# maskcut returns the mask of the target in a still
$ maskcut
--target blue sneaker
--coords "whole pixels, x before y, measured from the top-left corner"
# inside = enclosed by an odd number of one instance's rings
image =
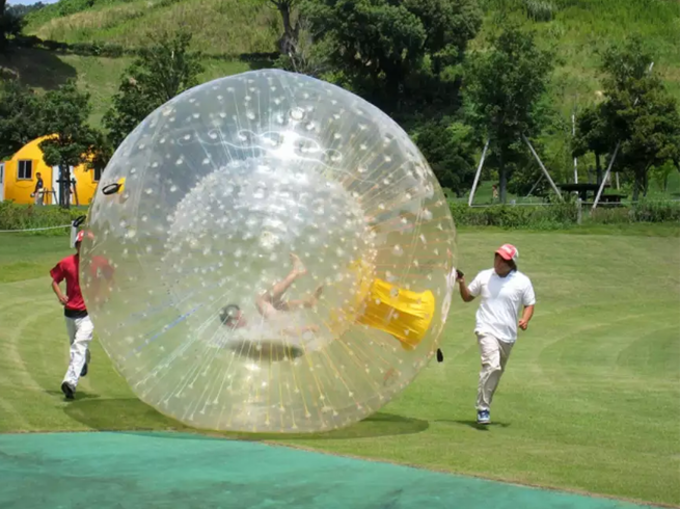
[[[490,411],[488,410],[481,410],[477,412],[477,423],[480,424],[489,424],[490,422]]]

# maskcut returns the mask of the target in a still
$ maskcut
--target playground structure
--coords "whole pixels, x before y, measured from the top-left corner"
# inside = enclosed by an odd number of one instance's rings
[[[578,182],[578,163],[577,158],[573,158],[574,170],[574,183],[555,184],[551,176],[527,136],[523,132],[521,135],[522,141],[526,144],[542,171],[541,175],[529,192],[527,196],[531,195],[541,180],[545,177],[560,201],[565,201],[560,190],[577,194],[581,203],[591,204],[593,212],[601,202],[613,205],[619,205],[625,196],[617,193],[603,194],[605,188],[610,187],[612,169],[620,149],[621,141],[617,142],[604,175],[596,184]],[[487,139],[483,149],[470,194],[468,200],[468,206],[472,206],[484,163],[489,149],[490,140]],[[575,123],[576,117],[575,112],[572,116],[572,135],[575,136]],[[615,173],[617,191],[620,187],[618,173]],[[594,193],[592,202],[588,202],[588,193]],[[651,73],[655,62],[651,62],[647,72]],[[633,107],[637,106],[640,98],[636,98]]]

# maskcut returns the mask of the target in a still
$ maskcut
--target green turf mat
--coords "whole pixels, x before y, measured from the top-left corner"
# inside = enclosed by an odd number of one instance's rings
[[[413,509],[502,508],[515,509],[630,509],[641,506],[611,500],[529,488],[432,472],[384,463],[377,463],[249,442],[216,439],[189,434],[157,433],[113,433],[0,434],[0,505],[3,509],[140,508],[225,508],[366,509],[370,508]]]

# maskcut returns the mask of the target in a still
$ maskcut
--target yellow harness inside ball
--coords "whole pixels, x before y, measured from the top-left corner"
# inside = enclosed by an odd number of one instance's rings
[[[436,300],[434,294],[429,290],[422,292],[417,292],[399,288],[389,282],[374,277],[368,265],[359,260],[352,264],[352,268],[356,271],[358,279],[358,289],[354,303],[347,309],[336,312],[331,318],[331,324],[339,326],[342,322],[360,324],[388,333],[399,341],[404,349],[413,350],[422,341],[430,327],[434,315]]]

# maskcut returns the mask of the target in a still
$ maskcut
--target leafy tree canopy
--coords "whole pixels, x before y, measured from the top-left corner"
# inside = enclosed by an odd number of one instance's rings
[[[182,92],[198,84],[198,76],[203,70],[200,60],[200,54],[189,50],[192,35],[188,32],[181,30],[174,34],[162,34],[154,40],[152,45],[141,50],[137,58],[125,72],[111,108],[104,117],[104,124],[109,132],[109,139],[112,146],[117,147],[137,125],[153,111]]]

